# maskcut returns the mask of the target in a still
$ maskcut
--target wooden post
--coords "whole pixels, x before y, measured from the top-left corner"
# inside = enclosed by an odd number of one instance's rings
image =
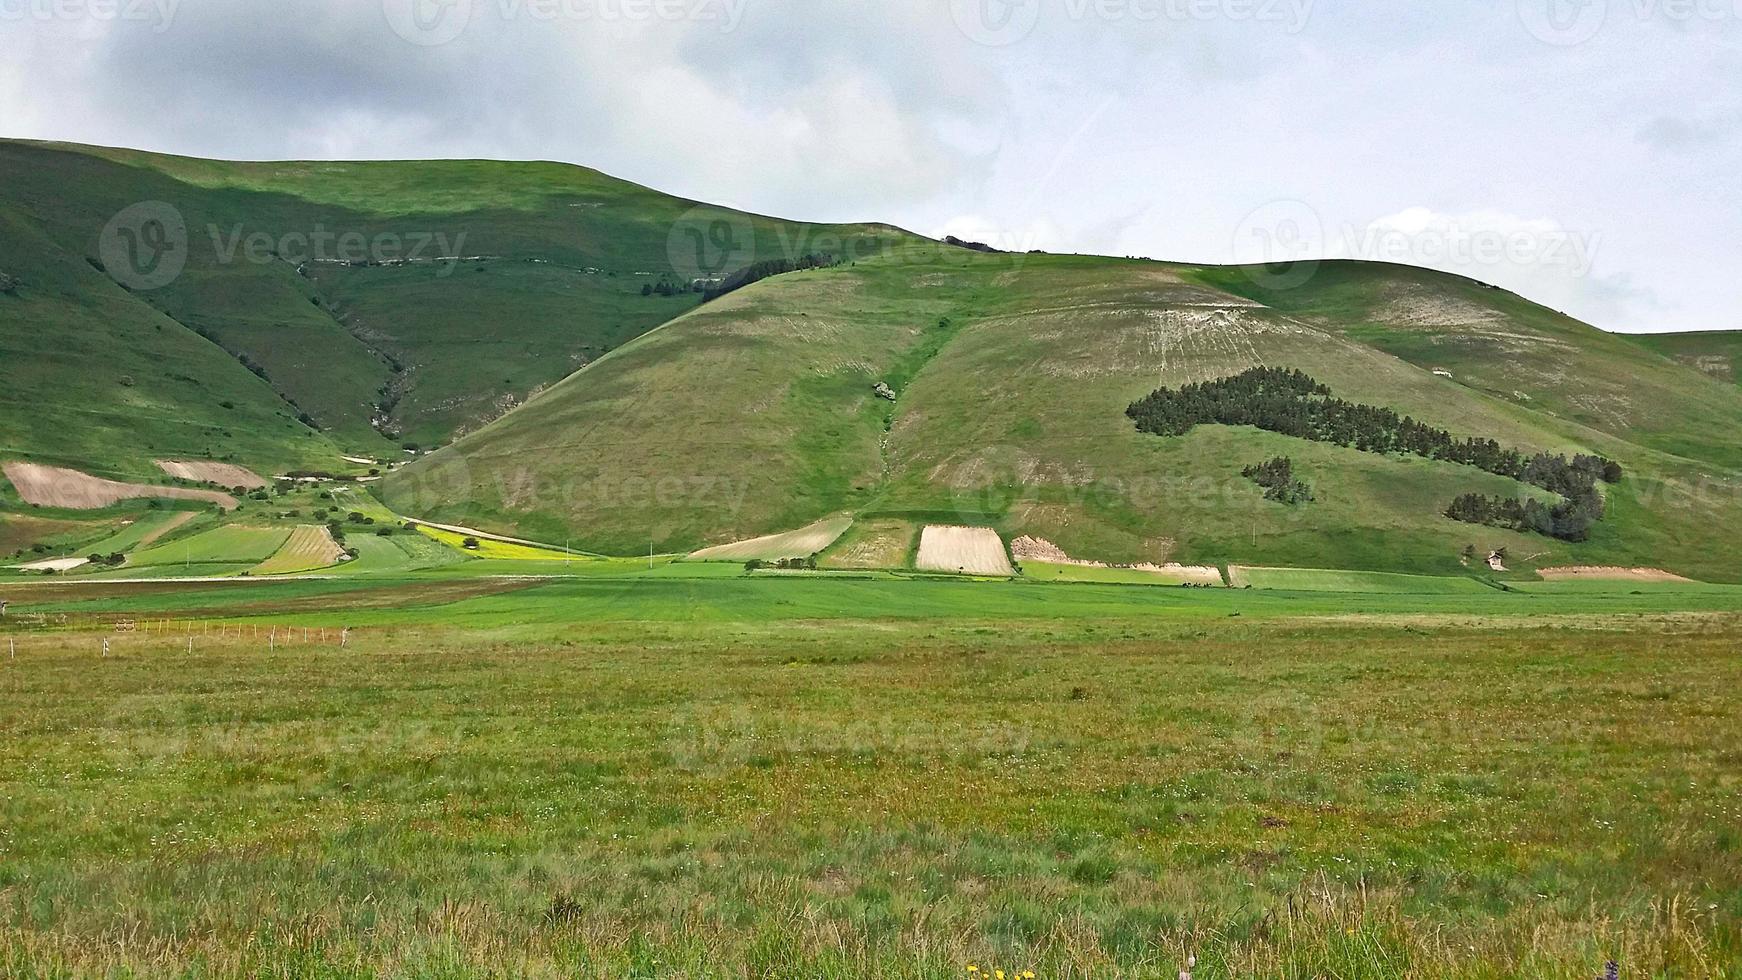
[[[9,647],[10,659],[15,662],[16,658],[15,639],[9,636],[8,638],[9,642]]]
[[[269,652],[275,652],[276,638],[276,628],[274,625],[269,634]]]
[[[109,638],[104,637],[102,641],[102,657],[107,658],[110,652],[110,643]]]

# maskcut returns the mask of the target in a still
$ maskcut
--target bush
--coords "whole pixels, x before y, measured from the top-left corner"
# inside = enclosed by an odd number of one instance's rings
[[[1290,505],[1313,501],[1313,496],[1310,487],[1302,481],[1295,479],[1292,469],[1292,460],[1288,457],[1275,457],[1263,463],[1247,467],[1242,471],[1244,476],[1266,489],[1265,499]]]

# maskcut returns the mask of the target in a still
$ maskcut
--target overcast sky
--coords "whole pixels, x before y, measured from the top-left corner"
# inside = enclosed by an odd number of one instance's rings
[[[573,161],[689,197],[807,220],[886,220],[928,234],[956,233],[1014,247],[1217,262],[1316,255],[1384,258],[1448,268],[1501,284],[1611,330],[1742,329],[1742,0],[0,0],[0,135],[121,145],[219,158],[528,158]]]

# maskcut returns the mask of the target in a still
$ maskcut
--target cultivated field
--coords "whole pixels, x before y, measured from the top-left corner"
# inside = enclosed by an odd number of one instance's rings
[[[807,558],[828,548],[853,524],[851,516],[836,516],[793,531],[760,537],[701,550],[689,555],[694,560],[746,561],[757,559],[768,561],[795,558]]]
[[[233,496],[215,491],[157,486],[108,480],[70,469],[18,461],[6,461],[1,468],[26,504],[77,510],[102,509],[129,499],[153,498],[207,501],[231,509],[238,503]]]
[[[141,550],[129,556],[129,566],[165,566],[209,564],[241,566],[233,570],[238,572],[270,559],[292,535],[290,528],[256,527],[231,525],[201,532],[185,539],[171,541]]]
[[[1692,580],[1660,569],[1650,568],[1629,568],[1601,566],[1544,567],[1537,572],[1543,579],[1551,581],[1572,580],[1598,580],[1652,582],[1675,582],[1686,583]]]
[[[1625,977],[1742,977],[1742,812],[1733,777],[1742,723],[1742,595],[1348,595],[1074,586],[698,576],[720,566],[678,564],[644,576],[543,583],[443,576],[403,582],[245,581],[191,588],[38,582],[0,587],[18,614],[126,615],[138,632],[18,632],[18,659],[0,662],[0,961],[7,976],[938,977],[942,976],[1173,977],[1194,957],[1193,977],[1595,978],[1614,960]],[[265,624],[313,626],[317,643],[269,649]]]
[[[1246,588],[1314,592],[1422,594],[1479,594],[1494,590],[1472,577],[1432,576],[1338,570],[1283,568],[1266,568],[1231,565],[1228,570],[1230,585],[1235,588]]]
[[[845,569],[898,569],[908,567],[920,529],[910,521],[887,519],[858,519],[819,560],[823,567]]]
[[[251,574],[260,575],[288,574],[330,567],[345,558],[345,552],[334,540],[326,527],[319,525],[305,525],[295,528],[282,546],[268,559],[252,569]]]
[[[196,482],[209,482],[225,487],[251,490],[267,487],[267,481],[249,469],[240,465],[207,461],[156,460],[156,465],[171,477]]]
[[[995,530],[988,528],[941,526],[932,525],[923,530],[915,563],[917,569],[994,576],[1010,576],[1014,574],[1003,541]]]
[[[88,553],[107,555],[147,547],[164,536],[174,532],[199,516],[195,511],[180,511],[149,514],[133,520],[110,537],[86,546]]]

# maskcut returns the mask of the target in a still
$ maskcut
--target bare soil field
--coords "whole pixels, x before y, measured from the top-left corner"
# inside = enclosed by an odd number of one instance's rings
[[[1121,569],[1151,574],[1172,584],[1188,584],[1220,587],[1225,584],[1220,570],[1213,566],[1190,566],[1173,563],[1141,563],[1121,565],[1075,559],[1054,544],[1044,539],[1024,536],[1011,541],[1011,551],[1018,562],[1033,562],[1093,569]]]
[[[8,461],[0,468],[17,489],[23,500],[29,504],[80,510],[101,509],[129,499],[156,498],[181,499],[211,502],[232,509],[238,504],[235,498],[222,492],[119,482],[89,475],[76,470],[18,461]]]
[[[1550,581],[1581,580],[1605,580],[1651,582],[1692,582],[1692,580],[1661,569],[1651,568],[1633,568],[1602,566],[1566,566],[1539,569],[1538,574],[1544,579]]]
[[[88,563],[88,558],[80,557],[76,558],[63,558],[43,560],[15,566],[20,569],[26,571],[41,572],[45,571],[64,572],[78,568]]]
[[[1002,540],[996,531],[990,528],[931,525],[922,532],[916,563],[918,569],[990,576],[1013,576],[1014,572]]]
[[[748,561],[754,559],[773,561],[790,558],[806,558],[819,552],[833,544],[852,524],[851,516],[840,516],[826,519],[797,530],[740,541],[697,551],[688,557],[696,560],[735,561]]]
[[[238,465],[206,461],[189,461],[155,460],[156,464],[169,476],[194,482],[207,482],[230,488],[238,487],[251,490],[264,488],[268,485],[267,481],[247,468]]]

